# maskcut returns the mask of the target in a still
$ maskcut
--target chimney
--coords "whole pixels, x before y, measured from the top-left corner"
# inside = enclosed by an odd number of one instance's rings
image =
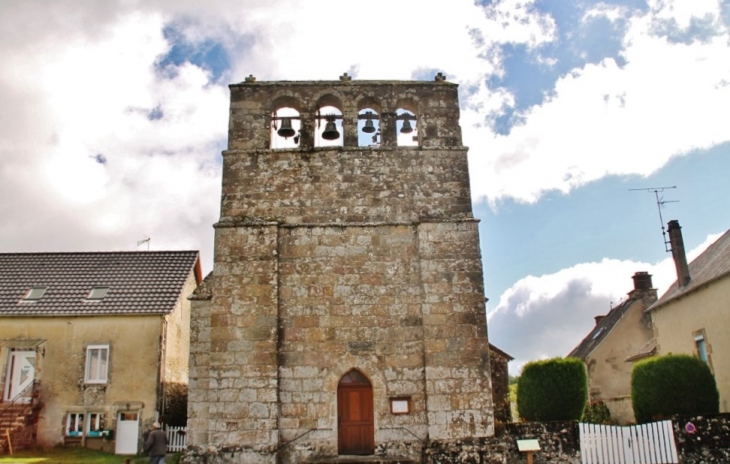
[[[632,277],[634,284],[634,290],[648,290],[652,288],[652,276],[647,272],[636,272]]]
[[[596,327],[601,321],[602,320],[607,316],[604,315],[596,315],[598,316],[594,316],[595,323]]]
[[[668,222],[668,230],[671,250],[676,269],[678,286],[681,288],[689,284],[691,278],[688,265],[680,226],[677,220],[673,220]]]

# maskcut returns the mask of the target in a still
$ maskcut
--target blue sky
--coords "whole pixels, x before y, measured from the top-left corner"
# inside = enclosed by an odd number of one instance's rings
[[[5,110],[0,115],[1,251],[134,250],[138,240],[151,237],[151,249],[200,249],[205,269],[212,267],[213,227],[219,215],[221,151],[226,145],[229,85],[253,74],[260,80],[334,80],[345,71],[356,79],[431,79],[439,71],[459,85],[464,144],[468,146],[475,214],[480,220],[490,341],[514,356],[513,373],[527,360],[567,354],[590,329],[595,315],[604,313],[631,290],[631,274],[649,270],[660,292],[673,280],[673,267],[664,248],[654,194],[629,189],[677,186],[665,192],[664,221],[679,219],[687,247],[694,256],[729,226],[730,126],[726,123],[730,99],[730,5],[728,0],[615,0],[502,0],[498,1],[372,0],[354,16],[349,5],[339,1],[212,0],[203,6],[193,1],[106,2],[26,0],[0,3],[0,103]]]

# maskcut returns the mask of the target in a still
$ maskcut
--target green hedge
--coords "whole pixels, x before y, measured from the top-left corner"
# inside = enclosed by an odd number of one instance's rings
[[[633,409],[638,423],[664,419],[676,415],[687,415],[719,413],[719,395],[714,377],[706,364],[697,358],[687,355],[667,355],[642,361],[634,365],[631,380]]]
[[[517,393],[517,406],[520,417],[529,421],[549,421],[580,420],[586,404],[587,394],[587,376],[583,362],[576,358],[555,358],[549,360],[530,362],[524,366],[518,382]]]

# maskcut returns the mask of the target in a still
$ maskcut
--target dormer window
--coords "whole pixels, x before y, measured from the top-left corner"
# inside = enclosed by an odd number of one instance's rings
[[[34,302],[40,300],[44,295],[48,287],[32,287],[24,297],[22,301]]]
[[[109,287],[93,287],[86,299],[94,301],[99,301],[105,298],[108,293],[110,289]]]

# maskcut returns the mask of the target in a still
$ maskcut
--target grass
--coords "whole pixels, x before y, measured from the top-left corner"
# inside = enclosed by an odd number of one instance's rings
[[[148,457],[130,456],[120,456],[103,452],[82,448],[68,448],[59,447],[55,448],[49,448],[17,451],[12,456],[4,455],[0,456],[0,464],[33,464],[37,463],[42,464],[123,464],[125,459],[129,459],[130,464],[141,464],[150,462]],[[173,460],[168,460],[168,462],[173,462]]]

